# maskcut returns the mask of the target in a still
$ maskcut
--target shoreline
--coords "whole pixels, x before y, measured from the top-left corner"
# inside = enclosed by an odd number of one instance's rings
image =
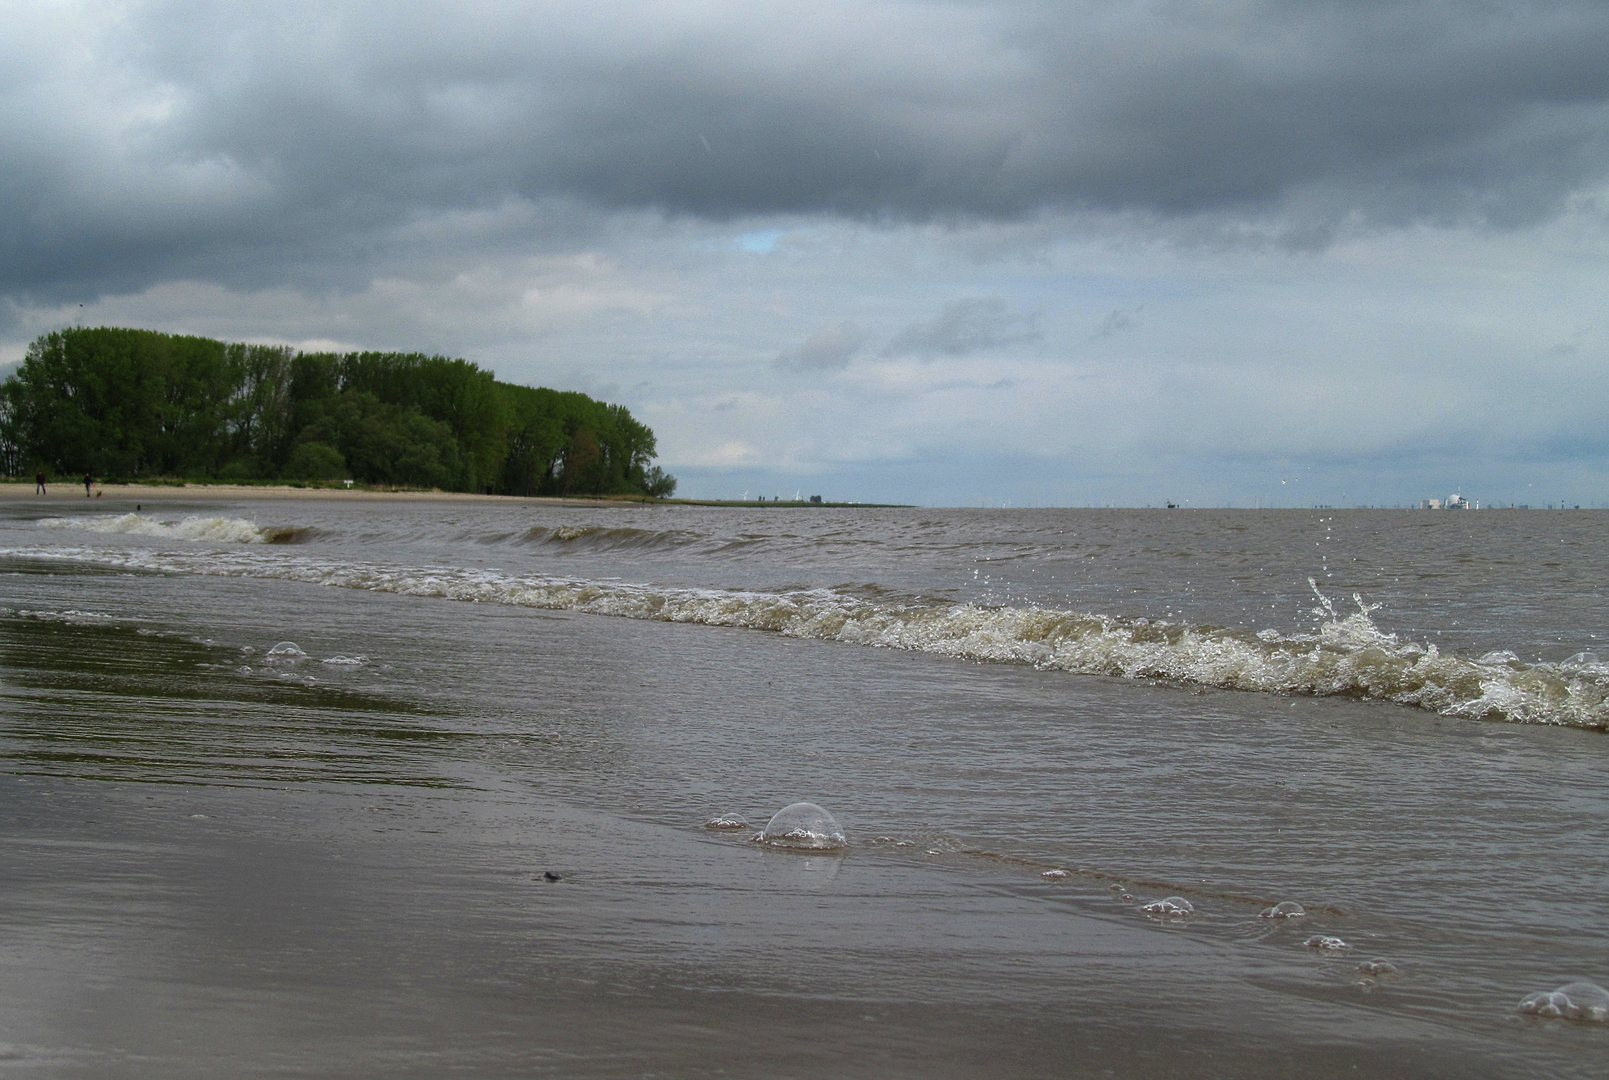
[[[787,508],[913,508],[903,504],[891,504],[785,501],[680,499],[630,495],[602,496],[517,496],[431,490],[380,490],[257,484],[95,484],[97,494],[88,501],[111,499],[121,501],[222,501],[311,499],[316,500],[487,502],[509,502],[556,506],[590,507],[693,506],[782,509]],[[51,482],[45,495],[37,495],[32,481],[0,483],[0,502],[37,501],[55,503],[84,498],[81,482]]]
[[[97,497],[85,497],[81,483],[50,483],[46,495],[37,495],[31,483],[0,483],[0,501],[19,502],[35,500],[54,504],[73,500],[95,502],[136,500],[141,502],[275,500],[299,499],[356,501],[509,501],[572,506],[639,505],[636,499],[507,496],[460,492],[321,488],[284,485],[199,484],[173,485],[151,484],[96,484]]]

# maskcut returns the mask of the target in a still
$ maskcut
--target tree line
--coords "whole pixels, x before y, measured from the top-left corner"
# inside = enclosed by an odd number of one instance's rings
[[[90,473],[108,480],[172,477],[193,480],[355,481],[364,483],[518,495],[672,494],[677,481],[653,464],[656,437],[624,408],[580,394],[503,383],[468,361],[414,353],[320,353],[132,329],[102,327],[61,330],[35,339],[19,369],[0,386],[0,468],[9,475]]]

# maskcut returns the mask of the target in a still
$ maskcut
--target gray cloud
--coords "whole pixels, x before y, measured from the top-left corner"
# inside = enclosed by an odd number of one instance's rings
[[[1033,316],[1012,311],[1004,297],[962,298],[946,304],[938,316],[928,322],[909,325],[900,331],[883,350],[883,356],[959,357],[1013,343],[1038,339],[1040,335]]]
[[[252,283],[290,278],[341,285],[432,218],[526,205],[532,220],[490,243],[562,245],[619,209],[723,219],[780,213],[845,215],[871,220],[1011,219],[1048,209],[1136,214],[1165,221],[1217,217],[1227,233],[1252,220],[1297,243],[1323,244],[1342,223],[1481,222],[1503,226],[1539,220],[1609,169],[1609,6],[1590,0],[1476,7],[1433,1],[1254,0],[1233,5],[1002,2],[943,6],[894,1],[828,5],[802,31],[793,5],[765,1],[709,9],[649,4],[630,16],[572,3],[246,6],[195,0],[129,6],[90,2],[66,12],[14,13],[0,51],[0,292],[34,295],[127,288],[183,276]]]
[[[1098,339],[1108,338],[1122,332],[1136,328],[1139,324],[1139,317],[1144,305],[1140,304],[1130,308],[1114,308],[1104,316],[1093,338]]]
[[[817,330],[796,348],[783,351],[773,360],[773,366],[782,370],[805,371],[824,371],[841,370],[847,367],[852,359],[865,345],[865,333],[856,322],[846,320]]]

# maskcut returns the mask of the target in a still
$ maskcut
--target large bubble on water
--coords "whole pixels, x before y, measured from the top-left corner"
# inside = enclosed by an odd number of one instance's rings
[[[1302,905],[1293,901],[1285,901],[1264,909],[1259,916],[1265,919],[1278,919],[1301,918],[1306,916],[1306,912]]]
[[[1525,998],[1518,1006],[1518,1011],[1523,1014],[1547,1018],[1559,1018],[1583,1022],[1604,1023],[1609,1022],[1609,992],[1597,984],[1585,981],[1576,981],[1553,990],[1535,993]]]
[[[281,641],[273,646],[265,655],[265,659],[272,663],[293,663],[306,658],[307,654],[298,644],[292,641]]]
[[[1170,896],[1163,899],[1155,900],[1142,905],[1141,911],[1153,917],[1171,921],[1183,920],[1195,916],[1195,908],[1189,900],[1179,896]]]
[[[809,802],[798,802],[783,808],[770,819],[759,839],[770,846],[807,851],[837,851],[847,847],[847,842],[843,829],[832,815],[820,806]]]

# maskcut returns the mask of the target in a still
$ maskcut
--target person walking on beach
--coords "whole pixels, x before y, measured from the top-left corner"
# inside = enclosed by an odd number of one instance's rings
[[[36,473],[36,495],[43,495],[47,494],[45,473],[41,470]]]
[[[92,493],[92,486],[93,480],[91,472],[87,471],[84,475],[84,484],[86,493],[86,497],[91,497]]]

